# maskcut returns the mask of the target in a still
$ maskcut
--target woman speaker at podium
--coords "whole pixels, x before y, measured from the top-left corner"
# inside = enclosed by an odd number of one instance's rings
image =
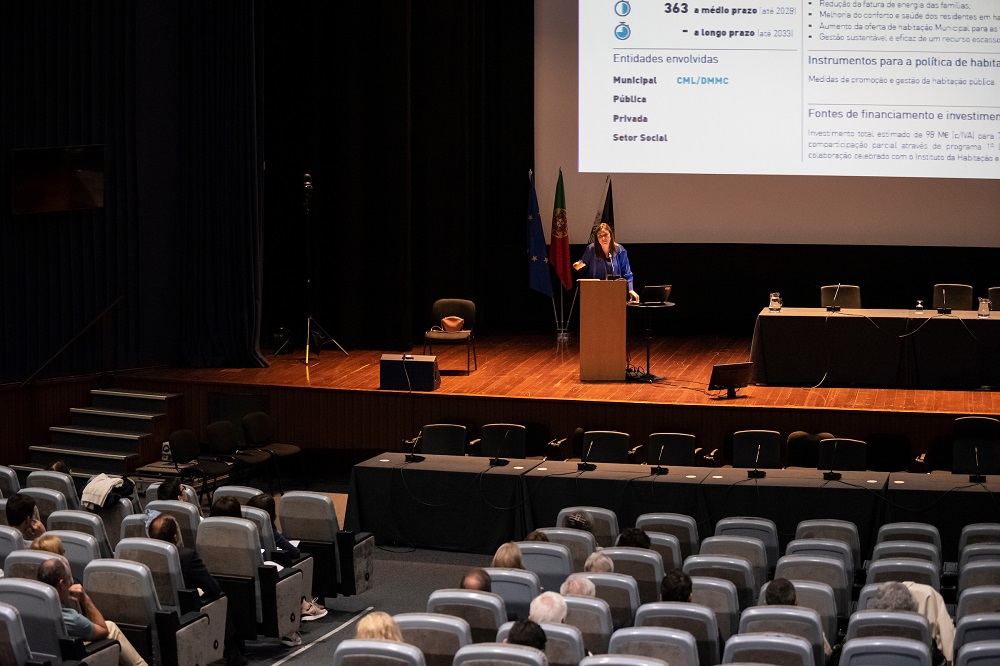
[[[588,245],[581,259],[573,264],[574,269],[583,273],[582,277],[594,279],[625,279],[628,284],[628,296],[630,301],[638,301],[639,297],[633,288],[633,276],[625,248],[615,242],[613,229],[607,223],[600,223],[596,230],[596,242]]]

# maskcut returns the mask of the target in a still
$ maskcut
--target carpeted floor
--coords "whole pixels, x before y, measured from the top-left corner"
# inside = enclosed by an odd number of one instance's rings
[[[490,556],[422,550],[408,551],[376,549],[373,589],[357,596],[328,599],[326,605],[330,612],[325,618],[302,624],[302,646],[295,648],[284,647],[277,639],[248,643],[252,665],[275,665],[289,663],[306,666],[332,663],[333,652],[341,640],[354,637],[356,621],[367,612],[378,610],[393,614],[426,610],[427,597],[436,589],[457,587],[467,568],[478,566],[483,567],[490,565]],[[342,515],[340,505],[337,514]]]

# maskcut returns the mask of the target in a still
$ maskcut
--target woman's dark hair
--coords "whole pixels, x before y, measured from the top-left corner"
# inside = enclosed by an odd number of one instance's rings
[[[177,500],[182,494],[182,485],[177,477],[170,477],[161,482],[157,489],[157,500]]]
[[[265,493],[261,493],[252,497],[246,502],[246,506],[263,510],[268,514],[272,523],[276,522],[276,504],[273,496]]]
[[[233,517],[242,518],[241,506],[239,502],[235,497],[229,496],[224,496],[214,501],[210,510],[210,517]]]
[[[594,231],[594,251],[597,256],[604,259],[610,258],[605,253],[597,237],[601,233],[606,230],[610,235],[610,244],[609,249],[611,253],[614,253],[617,247],[615,236],[614,229],[607,224],[602,222],[597,227]]]

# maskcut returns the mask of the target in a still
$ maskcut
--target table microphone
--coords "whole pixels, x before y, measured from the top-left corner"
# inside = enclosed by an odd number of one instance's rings
[[[976,473],[968,477],[971,483],[986,483],[986,476],[981,473],[978,452],[978,445],[974,446],[975,466]]]
[[[839,294],[839,290],[841,286],[841,283],[838,283],[835,293],[832,300],[831,304],[826,307],[826,310],[830,312],[839,312],[842,308],[836,304],[837,295]]]
[[[834,439],[833,451],[830,462],[830,471],[824,472],[823,477],[825,481],[838,481],[842,478],[842,474],[834,471],[838,441]]]
[[[415,453],[416,448],[422,437],[422,429],[416,437],[411,440],[404,440],[404,443],[410,443],[411,447],[410,452],[405,455],[405,462],[410,463],[415,463],[424,461],[425,457]]]
[[[942,288],[942,306],[937,309],[938,314],[951,314],[952,311],[951,308],[948,308],[946,302],[946,289]]]
[[[490,467],[509,465],[509,460],[499,457],[506,439],[511,429],[506,428],[501,442],[496,449],[494,457],[490,459]]]
[[[665,445],[666,443],[662,444],[657,458],[657,462],[656,466],[651,471],[651,475],[660,475],[669,473],[669,468],[661,467],[660,464]]]
[[[591,440],[590,445],[587,450],[586,454],[583,457],[582,461],[578,465],[578,471],[592,471],[596,469],[596,465],[586,462],[589,457],[593,446],[593,440]]]
[[[766,477],[766,471],[758,469],[760,452],[761,450],[761,444],[758,444],[755,461],[754,469],[747,472],[748,479],[758,479]]]

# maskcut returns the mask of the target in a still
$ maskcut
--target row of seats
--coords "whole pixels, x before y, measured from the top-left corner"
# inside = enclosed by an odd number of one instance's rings
[[[603,463],[645,462],[651,465],[696,466],[706,464],[720,464],[723,458],[740,468],[777,469],[789,465],[848,471],[862,471],[869,468],[868,443],[862,440],[836,437],[828,433],[813,434],[801,432],[792,433],[785,441],[777,431],[752,429],[735,432],[732,437],[732,449],[721,455],[718,450],[700,446],[695,435],[687,433],[665,432],[651,434],[645,447],[632,445],[628,433],[613,431],[585,431],[578,446],[564,440],[553,442],[550,458],[580,456],[588,462]],[[429,424],[424,426],[417,438],[423,453],[446,455],[476,455],[490,457],[523,458],[527,456],[526,428],[519,424],[499,423],[483,425],[480,437],[467,443],[466,426],[454,424]],[[951,470],[956,473],[974,474],[1000,474],[1000,418],[971,416],[957,418],[953,434]],[[905,466],[911,456],[908,451],[889,467]]]

